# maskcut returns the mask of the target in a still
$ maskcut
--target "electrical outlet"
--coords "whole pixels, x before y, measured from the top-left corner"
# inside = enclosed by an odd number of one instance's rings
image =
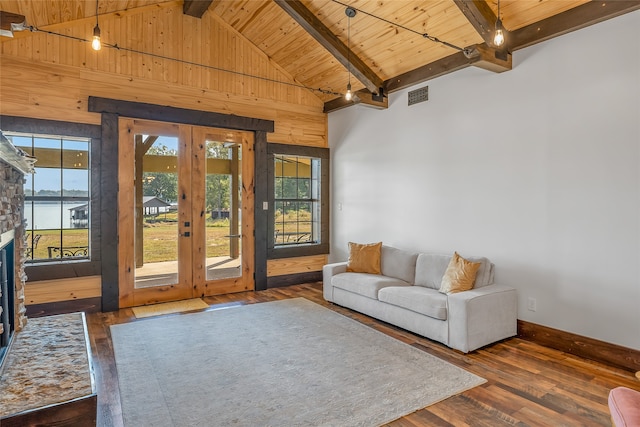
[[[537,307],[537,302],[535,298],[529,297],[527,303],[527,307],[529,311],[531,311],[535,312]]]

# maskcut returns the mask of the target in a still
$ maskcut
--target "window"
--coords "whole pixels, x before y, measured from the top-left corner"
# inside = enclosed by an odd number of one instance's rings
[[[27,223],[25,229],[27,237],[27,262],[42,262],[80,260],[89,259],[90,225],[90,163],[91,139],[85,138],[5,132],[15,146],[36,157],[35,172],[25,177],[24,191],[25,195],[24,212]]]
[[[329,167],[328,149],[283,145],[285,144],[268,144],[270,194],[269,231],[270,242],[268,254],[270,258],[277,258],[328,253],[328,175]]]
[[[275,180],[274,191],[274,214],[275,246],[308,244],[318,243],[320,238],[319,234],[321,213],[319,209],[320,196],[319,191],[319,173],[321,160],[317,158],[282,155],[274,155]]]

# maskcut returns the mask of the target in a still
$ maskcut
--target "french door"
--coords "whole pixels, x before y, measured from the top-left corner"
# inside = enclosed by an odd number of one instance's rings
[[[231,130],[121,118],[119,143],[118,241],[119,271],[119,306],[125,307],[254,289],[253,176],[254,164],[253,133]]]

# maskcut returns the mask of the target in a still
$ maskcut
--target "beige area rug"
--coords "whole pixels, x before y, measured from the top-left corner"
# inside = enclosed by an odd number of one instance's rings
[[[206,309],[211,307],[200,298],[195,298],[193,299],[170,302],[137,307],[131,308],[136,318],[144,318],[154,316],[190,311]]]
[[[158,318],[111,326],[125,426],[372,426],[381,425],[485,382],[482,378],[305,299],[293,299],[176,316]]]

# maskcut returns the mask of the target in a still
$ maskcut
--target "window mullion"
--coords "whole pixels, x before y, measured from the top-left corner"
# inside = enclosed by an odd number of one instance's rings
[[[30,176],[25,184],[24,213],[29,216],[25,232],[29,233],[27,256],[29,262],[41,262],[89,259],[89,246],[91,239],[88,220],[85,224],[75,221],[67,223],[67,217],[79,213],[66,210],[68,202],[88,205],[83,215],[88,216],[91,194],[90,138],[72,137],[34,133],[5,132],[14,145],[28,151],[40,161],[36,165],[38,173]]]
[[[64,196],[64,142],[62,138],[60,138],[60,202],[60,246],[61,258],[63,257],[62,252],[62,247],[64,247],[64,235],[63,231],[64,223],[63,225],[64,210],[64,203],[62,199]]]

